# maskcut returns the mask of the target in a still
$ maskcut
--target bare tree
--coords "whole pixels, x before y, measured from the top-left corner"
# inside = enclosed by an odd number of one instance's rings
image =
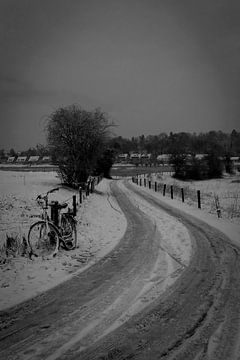
[[[109,122],[108,116],[98,108],[92,111],[87,111],[76,105],[69,106],[60,108],[55,111],[49,116],[47,126],[47,138],[49,147],[53,158],[59,167],[59,172],[64,183],[71,185],[77,184],[81,182],[85,182],[90,174],[94,172],[98,159],[102,155],[106,141],[110,135],[110,129],[114,124]]]

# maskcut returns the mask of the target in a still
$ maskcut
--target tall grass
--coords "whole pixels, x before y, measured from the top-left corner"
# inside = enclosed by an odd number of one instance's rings
[[[26,239],[23,235],[23,237],[18,234],[14,233],[10,234],[6,234],[6,237],[5,242],[2,243],[0,247],[0,263],[4,263],[8,260],[12,258],[14,258],[18,256],[24,256],[28,255],[28,248]]]

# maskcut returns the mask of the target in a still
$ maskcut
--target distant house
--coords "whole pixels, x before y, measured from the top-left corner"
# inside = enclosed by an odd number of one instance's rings
[[[131,153],[130,158],[131,159],[140,159],[141,155],[142,154],[136,153]]]
[[[33,163],[35,163],[39,161],[40,156],[30,156],[28,160],[28,162]]]
[[[160,164],[165,165],[169,165],[170,161],[170,155],[168,154],[162,154],[157,156],[157,160]]]
[[[8,163],[13,163],[15,160],[15,156],[9,156],[7,160]]]
[[[201,160],[206,156],[208,155],[206,154],[196,154],[195,157],[196,159]]]
[[[51,157],[49,156],[43,156],[43,159],[42,157],[41,162],[51,162]]]
[[[230,159],[232,162],[233,166],[233,170],[239,172],[240,172],[240,158],[238,157],[231,157]]]
[[[129,156],[127,153],[123,153],[125,154],[120,154],[117,156],[117,160],[121,162],[126,162],[128,160]]]
[[[140,155],[140,161],[142,165],[149,165],[150,163],[151,158],[151,154],[144,153]]]
[[[140,158],[141,156],[141,159],[150,159],[151,158],[151,154],[149,153],[150,154],[143,153],[145,154],[141,154]]]
[[[140,163],[141,154],[137,153],[132,153],[130,156],[130,162],[137,165]]]
[[[27,159],[27,156],[18,156],[16,160],[17,163],[25,163]]]

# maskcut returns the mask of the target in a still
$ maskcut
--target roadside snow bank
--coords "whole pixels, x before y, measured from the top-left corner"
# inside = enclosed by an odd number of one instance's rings
[[[71,251],[60,250],[56,258],[49,260],[31,260],[25,257],[18,257],[7,260],[7,263],[0,265],[0,310],[6,309],[49,289],[66,280],[70,277],[86,269],[115,247],[118,242],[124,234],[127,225],[127,221],[118,205],[117,201],[111,196],[109,181],[103,179],[96,187],[96,191],[88,197],[84,199],[83,204],[78,209],[77,217],[78,223],[77,227],[78,237],[78,248]],[[14,201],[9,213],[6,208],[1,209],[1,215],[5,218],[5,223],[1,225],[2,230],[7,227],[6,220],[12,221],[12,226],[14,226],[14,220],[19,221],[22,211],[26,210],[24,233],[34,219],[30,220],[28,215],[37,209],[34,200],[39,193],[45,192],[55,186],[59,186],[59,180],[56,176],[56,173],[26,173],[25,184],[21,174],[3,172],[5,174],[1,174],[1,181],[2,197],[8,200]],[[72,190],[61,188],[55,199],[62,201],[74,194]],[[23,201],[30,210],[22,209],[22,203]],[[28,188],[25,188],[28,181]],[[16,226],[16,231],[20,228]],[[5,179],[2,178],[6,175]]]
[[[170,257],[184,267],[189,264],[192,252],[192,242],[188,231],[184,225],[178,220],[172,216],[168,214],[163,210],[150,205],[147,201],[142,198],[125,187],[121,181],[120,186],[124,192],[134,204],[137,207],[146,214],[154,221],[161,236],[159,240],[162,248]]]

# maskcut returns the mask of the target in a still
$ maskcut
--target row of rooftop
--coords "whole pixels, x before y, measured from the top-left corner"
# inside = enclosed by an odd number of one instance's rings
[[[152,158],[152,154],[148,153],[150,154],[142,153],[144,154],[138,153],[132,153],[130,154],[126,153],[124,154],[120,154],[116,157],[120,160],[137,159],[150,159]],[[155,158],[159,161],[169,161],[171,154],[162,154],[160,155],[159,155]],[[201,159],[208,155],[206,154],[196,154],[195,157],[197,159]],[[240,160],[240,158],[238,156],[232,157],[231,158],[232,161],[236,161]],[[190,154],[188,155],[186,155],[190,158],[192,155]]]
[[[9,156],[7,160],[7,163],[22,163],[20,164],[27,163],[50,163],[51,161],[51,157],[49,156]]]
[[[116,159],[117,162],[122,163],[131,163],[137,165],[141,164],[144,165],[148,165],[152,163],[162,165],[167,165],[165,166],[171,165],[171,155],[169,154],[164,154],[158,155],[154,160],[151,154],[132,153],[130,154],[124,153],[126,154],[119,154]],[[236,156],[229,158],[232,162],[233,167],[235,171],[240,171],[240,157]],[[203,159],[207,154],[197,154],[196,153],[195,158],[199,160]],[[186,156],[190,159],[192,155],[191,156],[190,154]],[[221,160],[225,160],[221,157],[220,158]]]

